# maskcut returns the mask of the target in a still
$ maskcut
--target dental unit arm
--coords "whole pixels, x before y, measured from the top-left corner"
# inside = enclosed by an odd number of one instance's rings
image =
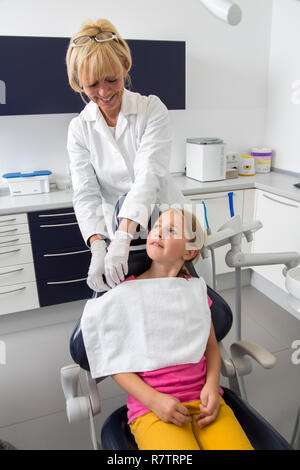
[[[248,357],[241,357],[249,355],[266,368],[263,360],[266,356],[270,362],[271,368],[275,363],[265,350],[264,351],[256,345],[252,345],[251,351],[246,348],[241,355],[241,350],[244,346],[245,341],[241,341],[241,268],[253,266],[266,265],[284,264],[283,273],[284,277],[289,270],[298,266],[300,262],[300,254],[296,252],[268,253],[242,253],[242,241],[243,235],[249,243],[253,240],[253,234],[262,227],[261,221],[254,221],[247,224],[243,224],[239,215],[236,215],[218,229],[214,234],[209,231],[205,245],[201,251],[201,256],[205,258],[217,248],[228,244],[232,246],[227,253],[225,259],[227,266],[235,268],[235,335],[236,343],[232,344],[233,363],[236,362],[233,372],[230,368],[224,373],[232,381],[231,386],[247,401],[247,397],[242,376],[248,374],[251,370],[251,364]],[[216,283],[215,276],[215,268],[213,268],[213,283],[214,287]],[[229,362],[225,359],[224,363],[229,365]],[[212,263],[214,263],[214,257],[212,257]],[[246,342],[249,347],[250,343]]]
[[[241,250],[242,236],[244,235],[248,242],[252,242],[254,232],[262,228],[262,223],[259,221],[254,221],[247,224],[243,224],[239,215],[236,215],[218,229],[218,231],[212,234],[208,235],[205,245],[200,252],[203,258],[208,257],[208,251],[225,245],[230,244],[231,248],[226,255],[225,261],[229,267],[237,268],[264,265],[286,264],[282,274],[285,276],[288,270],[297,266],[300,262],[300,254],[296,252],[268,253],[243,253]]]

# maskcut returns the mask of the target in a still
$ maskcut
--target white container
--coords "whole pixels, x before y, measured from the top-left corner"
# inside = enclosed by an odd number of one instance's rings
[[[21,173],[19,173],[20,176],[13,177],[14,173],[3,175],[3,180],[5,180],[8,184],[11,196],[47,193],[50,191],[49,176],[52,172],[44,172],[34,172],[30,174],[23,174],[27,176],[25,176]],[[48,173],[46,174],[38,174],[40,173]],[[17,173],[14,175],[18,175]]]
[[[254,158],[255,162],[255,172],[258,173],[269,173],[271,170],[272,153],[272,149],[268,148],[253,148],[251,152],[251,154]]]
[[[224,142],[220,139],[214,138],[195,138],[193,139],[187,139],[186,148],[186,176],[193,179],[204,182],[207,181],[211,181],[226,180],[226,169],[225,146]]]
[[[255,174],[255,164],[254,157],[250,155],[244,155],[240,157],[239,164],[239,175],[242,176],[254,176]]]

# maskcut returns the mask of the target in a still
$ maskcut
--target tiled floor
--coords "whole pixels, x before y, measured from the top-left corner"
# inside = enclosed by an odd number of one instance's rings
[[[244,378],[249,403],[289,441],[290,441],[294,427],[297,411],[300,406],[300,366],[292,363],[292,353],[296,351],[292,347],[293,341],[300,340],[300,321],[295,318],[251,286],[244,286],[242,294],[242,339],[255,342],[265,347],[276,356],[277,362],[273,369],[269,370],[264,369],[254,361],[252,373]],[[234,289],[219,292],[230,305],[234,315]],[[231,343],[235,341],[234,323],[233,327],[223,342],[228,352]],[[225,386],[227,379],[223,380]]]

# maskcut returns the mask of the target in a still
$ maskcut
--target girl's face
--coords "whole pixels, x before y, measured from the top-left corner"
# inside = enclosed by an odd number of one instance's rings
[[[154,261],[158,261],[171,263],[180,260],[184,261],[187,253],[186,246],[187,241],[184,235],[183,216],[175,211],[169,211],[163,212],[148,235],[146,247],[148,256]]]

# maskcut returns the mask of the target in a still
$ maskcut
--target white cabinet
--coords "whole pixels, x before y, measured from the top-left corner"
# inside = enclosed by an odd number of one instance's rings
[[[38,308],[39,306],[36,284],[35,282],[23,283],[8,286],[0,287],[0,294],[1,304],[0,315],[1,315]]]
[[[274,252],[295,251],[300,252],[300,203],[296,201],[256,189],[255,218],[261,221],[263,226],[254,236],[253,251],[257,253],[262,252]],[[284,290],[285,279],[282,273],[283,265],[268,266],[254,267],[253,269]]]
[[[13,215],[0,216],[0,300],[1,304],[0,311],[0,315],[31,309],[39,307],[39,303],[35,279],[35,275],[29,230],[26,213]]]
[[[208,224],[213,232],[218,230],[223,224],[229,220],[231,216],[230,212],[229,203],[228,192],[221,192],[217,193],[212,193],[187,196],[186,199],[187,203],[190,201],[197,204],[202,204],[202,200],[204,201],[207,211]],[[246,221],[253,220],[254,200],[254,190],[241,190],[233,192],[234,215],[239,214],[244,222]],[[220,274],[234,271],[233,268],[228,267],[225,261],[225,256],[231,247],[227,244],[226,246],[215,249],[216,270],[216,274]],[[246,240],[243,240],[243,251],[248,252],[251,250],[251,244],[246,243]]]
[[[28,223],[27,218],[27,214],[25,213],[21,214],[17,214],[1,215],[0,218],[0,227],[9,225],[22,224],[26,224]]]

